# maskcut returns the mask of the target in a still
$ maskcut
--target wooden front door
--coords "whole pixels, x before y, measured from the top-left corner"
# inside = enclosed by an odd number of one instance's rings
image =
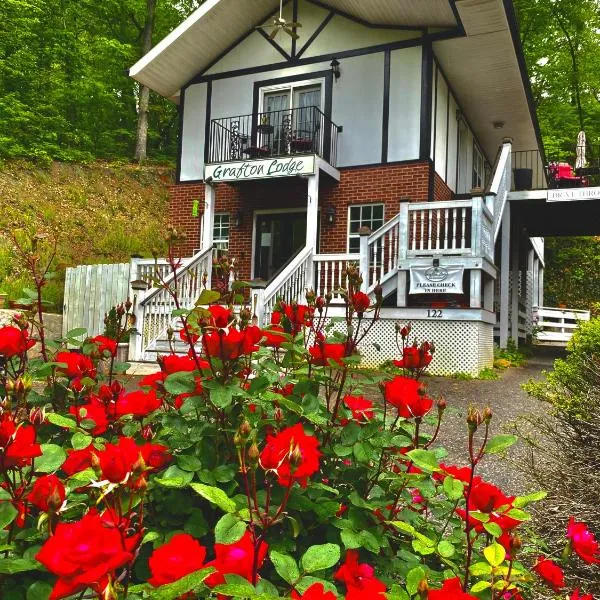
[[[254,277],[269,281],[282,269],[297,252],[305,246],[306,238],[306,211],[301,212],[259,214],[256,218],[256,237],[254,255]]]

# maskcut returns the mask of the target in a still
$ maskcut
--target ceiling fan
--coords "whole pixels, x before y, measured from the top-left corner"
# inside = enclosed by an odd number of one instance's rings
[[[274,40],[278,33],[282,30],[292,37],[292,39],[296,40],[300,37],[295,30],[295,29],[303,26],[300,22],[288,21],[283,17],[283,0],[280,0],[280,6],[279,17],[275,17],[270,24],[257,27],[257,29],[274,29],[269,36],[269,40]]]

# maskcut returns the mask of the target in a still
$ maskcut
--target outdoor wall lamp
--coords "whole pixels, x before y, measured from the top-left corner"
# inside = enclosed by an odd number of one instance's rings
[[[145,292],[149,289],[150,285],[146,280],[138,279],[133,281],[130,284],[131,288],[136,291],[141,291]]]
[[[336,210],[334,206],[329,206],[326,211],[326,215],[327,223],[330,225],[334,225],[335,221],[336,214]]]
[[[336,58],[333,58],[333,59],[330,64],[332,73],[337,81],[341,76],[340,63]]]
[[[243,213],[240,209],[235,215],[234,221],[235,225],[237,228],[241,227],[241,226],[243,222]]]

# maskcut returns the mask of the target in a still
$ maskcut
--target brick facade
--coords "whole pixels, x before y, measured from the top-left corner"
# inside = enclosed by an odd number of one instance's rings
[[[321,177],[319,204],[321,210],[320,241],[319,252],[324,253],[343,253],[347,251],[348,228],[348,207],[357,204],[384,203],[384,221],[388,220],[398,213],[401,200],[424,201],[428,200],[428,186],[431,166],[428,162],[416,163],[342,169],[340,182],[334,182],[325,176]],[[232,214],[229,244],[229,255],[236,258],[241,279],[251,277],[253,223],[255,210],[293,208],[306,209],[307,181],[303,179],[286,179],[246,182],[235,185],[217,184],[215,212]],[[199,200],[200,214],[203,210],[204,183],[172,185],[170,189],[169,221],[177,229],[187,234],[187,241],[178,248],[182,256],[189,256],[200,244],[200,217],[192,217],[193,200]],[[452,193],[436,173],[434,182],[435,200],[452,199]],[[329,207],[335,208],[335,223],[329,226],[323,217]],[[238,214],[242,218],[239,226],[234,225]]]
[[[452,191],[437,172],[434,173],[434,201],[444,201],[453,199],[454,195]]]

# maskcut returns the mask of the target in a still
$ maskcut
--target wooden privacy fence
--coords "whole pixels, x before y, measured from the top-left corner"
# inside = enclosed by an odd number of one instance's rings
[[[101,334],[104,330],[104,316],[112,307],[126,300],[129,294],[130,270],[130,263],[110,264],[86,265],[66,269],[66,273],[63,313],[63,335],[70,330],[81,327],[86,328],[90,336]]]
[[[566,308],[540,307],[534,315],[534,322],[538,330],[536,337],[538,343],[546,343],[550,342],[566,344],[571,338],[580,321],[589,321],[591,316],[589,311]]]

